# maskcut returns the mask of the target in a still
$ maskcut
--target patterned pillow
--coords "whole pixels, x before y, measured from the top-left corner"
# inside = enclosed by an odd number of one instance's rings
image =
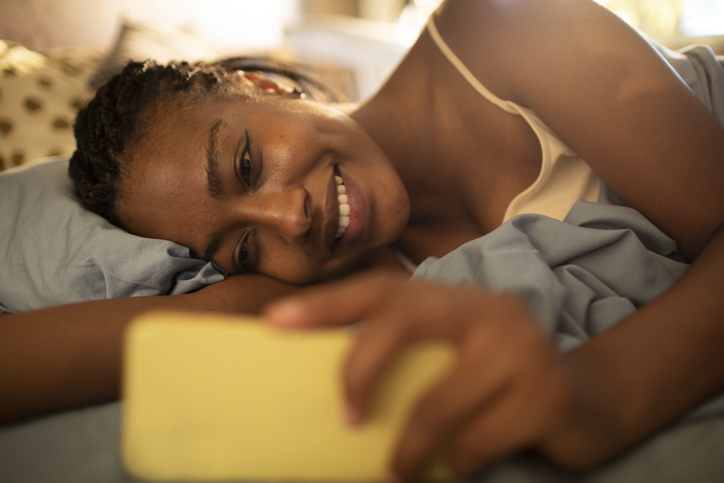
[[[8,41],[0,41],[0,171],[46,156],[59,155],[70,156],[75,149],[72,127],[77,112],[94,94],[87,85],[89,78],[99,65],[101,58],[100,54],[72,51],[47,57]]]

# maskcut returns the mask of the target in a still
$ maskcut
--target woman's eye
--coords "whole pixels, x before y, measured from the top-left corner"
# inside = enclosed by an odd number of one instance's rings
[[[252,161],[246,152],[240,162],[240,173],[243,181],[247,186],[251,185],[250,181],[250,177],[252,165]]]
[[[249,241],[250,235],[246,234],[240,243],[239,248],[237,252],[235,265],[238,273],[243,274],[250,273],[252,270],[250,264],[250,254]]]
[[[245,136],[244,147],[239,158],[237,166],[237,178],[248,187],[252,187],[251,177],[253,169],[253,161],[251,157],[251,143],[248,132],[245,129]]]

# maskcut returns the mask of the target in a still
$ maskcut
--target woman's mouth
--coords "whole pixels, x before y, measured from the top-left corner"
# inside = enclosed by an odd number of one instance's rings
[[[345,185],[342,177],[338,175],[335,175],[337,194],[337,199],[339,207],[339,218],[337,230],[335,239],[343,236],[350,223],[350,211],[351,213],[349,202]]]
[[[370,216],[368,202],[364,192],[352,176],[343,172],[336,164],[330,177],[324,202],[324,220],[322,237],[325,251],[334,252],[340,248],[352,246],[360,240],[366,232]]]
[[[343,172],[337,164],[335,168],[334,178],[339,215],[335,237],[331,247],[332,251],[345,247],[351,246],[363,237],[367,229],[370,216],[368,202],[364,193],[353,177]]]

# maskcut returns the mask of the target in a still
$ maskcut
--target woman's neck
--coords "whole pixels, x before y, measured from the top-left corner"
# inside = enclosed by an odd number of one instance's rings
[[[414,259],[446,253],[460,244],[486,233],[498,226],[510,201],[536,179],[540,163],[540,147],[534,133],[521,117],[504,112],[475,92],[439,52],[428,35],[424,33],[401,64],[376,95],[360,105],[350,114],[378,144],[390,159],[408,192],[411,209],[408,226],[398,244]]]
[[[435,122],[437,108],[432,101],[434,97],[433,85],[429,76],[419,74],[428,69],[420,55],[416,55],[415,46],[394,73],[375,95],[359,105],[351,115],[366,131],[387,155],[407,189],[411,204],[411,224],[428,222],[436,217],[436,212],[444,212],[449,199],[442,194],[447,181],[454,181],[444,169],[442,154],[438,152],[443,144]]]

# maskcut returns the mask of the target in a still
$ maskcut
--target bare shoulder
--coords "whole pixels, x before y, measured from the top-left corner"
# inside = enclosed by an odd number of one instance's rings
[[[441,35],[464,64],[488,88],[502,98],[526,105],[526,89],[543,81],[540,76],[558,71],[571,49],[596,49],[605,44],[610,51],[611,46],[623,42],[641,42],[640,38],[623,24],[614,14],[592,0],[447,0],[437,13],[435,20]]]
[[[724,223],[724,192],[720,189],[724,174],[724,133],[711,115],[664,60],[643,37],[607,9],[590,0],[449,0],[437,13],[436,24],[443,39],[478,80],[497,96],[530,108],[565,142],[630,206],[639,210],[678,242],[683,251],[693,258],[703,247],[716,228]]]

